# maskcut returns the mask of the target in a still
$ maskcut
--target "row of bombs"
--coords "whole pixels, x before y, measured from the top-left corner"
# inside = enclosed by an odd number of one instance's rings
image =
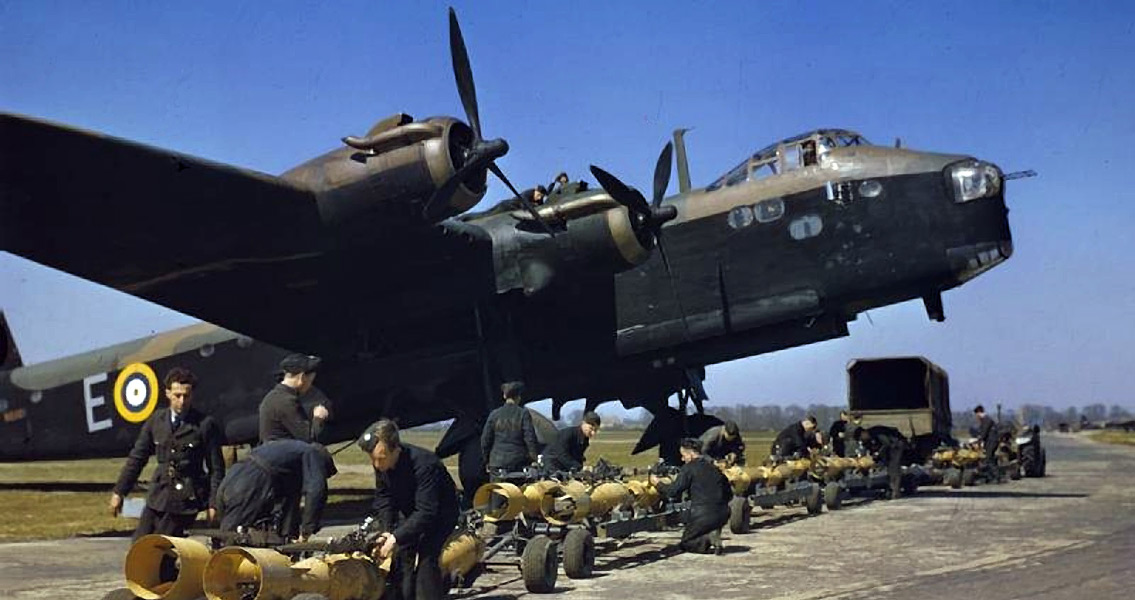
[[[934,480],[956,489],[977,483],[983,476],[987,478],[992,474],[983,474],[981,467],[985,458],[983,450],[970,446],[938,448],[931,456],[932,473]],[[1008,477],[1015,480],[1021,478],[1021,469],[1013,451],[1002,448],[996,453],[998,478]]]
[[[139,538],[128,551],[125,563],[125,578],[130,596],[144,600],[193,600],[204,598],[211,600],[381,600],[391,568],[391,558],[376,560],[373,547],[345,552],[328,552],[303,559],[271,548],[231,546],[212,551],[203,543],[194,539],[151,534]],[[473,570],[484,556],[485,546],[481,539],[469,532],[457,531],[447,541],[440,560],[442,571],[449,577],[459,577]]]
[[[275,549],[239,546],[226,547],[213,552],[206,545],[193,539],[148,534],[134,543],[126,556],[125,567],[126,585],[133,596],[146,600],[193,600],[204,597],[213,600],[380,600],[390,568],[390,560],[378,561],[366,551],[327,553],[299,560]],[[546,480],[521,485],[499,481],[479,487],[473,499],[485,522],[491,523],[525,518],[541,520],[555,526],[565,527],[606,518],[617,512],[639,515],[655,513],[663,509],[663,499],[658,489],[645,480],[611,481],[590,485],[577,480],[563,482]],[[822,457],[814,461],[808,458],[787,461],[777,465],[744,468],[736,467],[722,468],[737,497],[763,488],[771,490],[813,474],[835,477],[848,470],[870,470],[874,465],[870,457],[854,458]],[[476,569],[486,559],[487,539],[470,531],[457,531],[447,541],[440,560],[442,571],[450,580],[458,580]],[[176,576],[168,578],[163,563],[176,562]]]

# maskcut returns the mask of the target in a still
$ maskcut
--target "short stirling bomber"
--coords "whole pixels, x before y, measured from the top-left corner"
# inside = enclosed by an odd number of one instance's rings
[[[599,168],[592,171],[605,189],[552,194],[547,204],[459,217],[484,195],[489,170],[515,190],[493,161],[509,150],[506,141],[483,139],[469,62],[459,27],[451,10],[450,39],[455,74],[467,121],[444,117],[416,121],[402,113],[380,121],[363,137],[344,137],[344,146],[275,177],[20,116],[0,114],[0,248],[277,345],[325,357],[320,382],[339,410],[327,433],[345,439],[379,414],[398,418],[404,426],[457,418],[437,450],[444,455],[463,450],[463,467],[476,471],[477,434],[503,380],[524,379],[532,399],[551,398],[557,415],[566,401],[585,397],[589,408],[609,399],[647,408],[657,416],[637,449],[703,430],[715,421],[700,414],[705,365],[847,335],[847,322],[866,309],[922,297],[931,319],[943,319],[941,293],[1007,259],[1012,249],[1000,169],[976,158],[875,146],[848,130],[820,130],[779,142],[754,154],[706,188],[691,188],[681,131],[676,134],[680,194],[663,199],[672,163],[667,148],[656,167],[652,203]],[[188,244],[162,244],[152,224],[173,223]],[[695,401],[699,414],[691,419],[666,404],[672,394]]]

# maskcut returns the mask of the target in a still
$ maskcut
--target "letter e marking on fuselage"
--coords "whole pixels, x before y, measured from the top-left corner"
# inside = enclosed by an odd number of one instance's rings
[[[107,373],[93,375],[83,378],[83,390],[85,405],[85,410],[88,432],[91,433],[112,427],[112,421],[108,418],[95,421],[94,408],[105,405],[105,400],[103,396],[94,396],[92,390],[93,385],[107,381]]]

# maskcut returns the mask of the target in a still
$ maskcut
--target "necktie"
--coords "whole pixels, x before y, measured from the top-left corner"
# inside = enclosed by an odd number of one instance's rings
[[[174,415],[172,422],[172,431],[177,431],[181,425],[182,419],[180,415]]]

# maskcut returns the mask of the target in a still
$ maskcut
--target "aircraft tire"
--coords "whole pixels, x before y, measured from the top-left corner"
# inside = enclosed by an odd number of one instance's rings
[[[595,557],[594,537],[587,529],[575,528],[570,530],[564,539],[563,564],[565,574],[572,579],[590,578],[593,573]]]
[[[747,498],[740,496],[735,496],[729,503],[730,514],[729,523],[730,531],[734,534],[746,534],[751,532],[751,519],[752,507]]]
[[[552,593],[555,589],[559,559],[557,545],[555,541],[545,535],[537,535],[526,544],[521,557],[521,571],[526,589],[532,593]]]

